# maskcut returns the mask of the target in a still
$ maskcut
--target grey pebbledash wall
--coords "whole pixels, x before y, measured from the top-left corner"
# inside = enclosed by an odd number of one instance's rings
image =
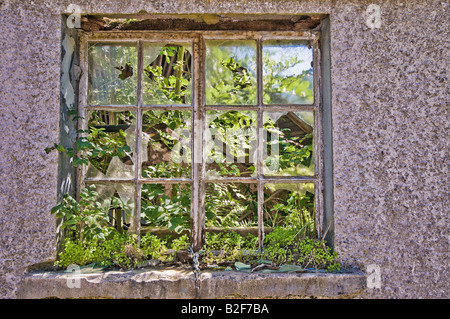
[[[61,15],[71,3],[79,5],[83,13],[100,14],[135,14],[143,11],[158,14],[276,14],[327,13],[330,17],[331,88],[334,194],[334,246],[344,263],[355,265],[371,273],[372,269],[379,269],[381,276],[380,288],[368,288],[358,297],[367,298],[449,298],[449,206],[447,182],[448,178],[448,73],[450,57],[449,42],[448,1],[312,0],[255,0],[251,1],[193,0],[120,1],[0,0],[0,117],[1,129],[0,152],[0,297],[15,298],[17,288],[28,266],[53,259],[56,254],[56,221],[49,211],[57,200],[58,188],[65,185],[58,177],[58,157],[56,153],[46,154],[43,149],[60,140],[60,131],[70,135],[60,124],[61,69],[62,61]],[[369,28],[366,9],[372,3],[381,7],[381,24],[379,28]]]

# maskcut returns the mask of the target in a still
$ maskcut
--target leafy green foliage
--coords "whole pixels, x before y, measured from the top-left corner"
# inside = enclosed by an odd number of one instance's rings
[[[144,184],[142,188],[142,212],[149,224],[149,226],[160,227],[167,227],[172,231],[179,233],[184,229],[190,229],[190,205],[191,201],[190,190],[190,185],[171,185],[170,195],[167,194],[168,190],[162,184]]]
[[[255,44],[251,41],[240,42],[236,41],[207,41],[206,68],[206,103],[209,105],[252,105],[256,104],[256,57]]]
[[[184,250],[187,250],[190,244],[190,240],[189,236],[186,234],[172,240],[171,244],[171,248],[176,252]]]
[[[103,267],[118,267],[124,269],[136,268],[144,265],[145,261],[151,259],[163,261],[172,261],[176,256],[168,253],[170,249],[176,251],[188,249],[189,241],[189,237],[184,235],[169,242],[154,235],[148,233],[139,240],[137,235],[133,234],[121,234],[114,232],[110,237],[104,240],[96,238],[83,241],[69,238],[65,238],[64,249],[59,255],[59,260],[55,262],[55,265],[65,268],[71,264],[76,264],[80,266],[91,264]]]
[[[209,264],[222,264],[228,262],[236,262],[257,263],[262,261],[277,266],[288,264],[298,265],[304,268],[326,269],[329,271],[336,271],[340,270],[340,265],[337,261],[337,253],[332,251],[330,247],[326,246],[326,242],[305,237],[299,236],[299,230],[277,227],[265,237],[263,250],[259,250],[257,237],[249,234],[245,237],[233,232],[207,233],[205,243],[202,253],[202,262]]]
[[[217,233],[207,232],[205,236],[205,244],[202,249],[202,261],[206,263],[220,263],[230,261],[247,261],[250,254],[245,253],[249,250],[252,251],[258,249],[258,239],[253,234],[249,234],[245,237],[233,232],[228,232],[226,228],[223,232]]]
[[[167,246],[167,242],[158,238],[157,236],[150,234],[152,233],[147,233],[146,235],[141,238],[141,249],[144,255],[151,258],[152,259],[158,259],[162,258],[163,254],[167,249],[166,244]]]
[[[270,173],[276,174],[285,172],[289,175],[298,175],[297,171],[292,171],[293,168],[300,167],[309,168],[311,166],[313,159],[313,137],[311,133],[308,133],[301,137],[299,136],[291,136],[291,129],[280,129],[277,123],[268,117],[264,123],[264,129],[267,130],[266,150],[269,155],[264,158],[264,164],[270,169]],[[307,170],[301,175],[314,175],[314,172]],[[277,146],[277,152],[273,155],[272,148]],[[286,119],[286,116],[282,116],[279,121]]]
[[[77,240],[66,238],[64,245],[64,251],[59,254],[59,260],[55,262],[56,265],[65,268],[71,264],[76,264],[80,266],[86,265],[94,263],[101,266],[117,266],[123,268],[129,268],[137,266],[142,260],[143,256],[142,252],[139,250],[137,236],[122,234],[115,232],[106,240],[95,239]]]
[[[116,132],[105,132],[105,126],[112,125],[116,125],[120,123],[125,123],[130,124],[133,118],[132,112],[115,112],[93,111],[89,120],[89,130],[78,130],[79,135],[74,144],[74,147],[65,149],[62,145],[54,144],[54,146],[44,150],[48,153],[55,149],[61,153],[65,154],[72,159],[72,163],[74,167],[81,165],[92,165],[100,171],[105,174],[108,167],[113,157],[117,156],[121,159],[125,157],[131,157],[131,149],[126,140],[126,133],[121,129]],[[87,134],[85,137],[81,134]]]
[[[281,226],[287,229],[296,229],[297,231],[301,231],[302,235],[314,237],[315,235],[314,210],[314,194],[307,191],[303,194],[296,192],[287,192],[285,191],[280,199],[271,201],[269,197],[265,200],[268,202],[265,206],[266,225],[272,227]]]
[[[229,184],[209,183],[206,192],[208,199],[205,204],[206,226],[230,227],[257,226],[257,203],[256,192],[251,190],[249,185],[245,184]]]
[[[289,50],[293,43],[288,42],[268,46],[263,49],[263,100],[265,104],[311,104],[313,100],[312,68],[302,71],[294,69],[303,62],[298,55],[298,54]],[[297,52],[304,46],[298,43],[294,45]]]
[[[234,94],[241,92],[245,88],[252,85],[251,77],[247,69],[235,61],[234,56],[224,60],[219,63],[228,69],[233,72],[233,77],[234,87],[231,92]]]
[[[159,64],[154,65],[153,63],[144,68],[144,72],[148,79],[144,88],[144,98],[148,103],[167,104],[173,103],[178,104],[185,104],[189,102],[190,96],[190,92],[189,85],[191,76],[188,69],[188,61],[186,61],[186,49],[181,46],[177,46],[165,45],[160,51],[159,55],[166,63],[165,65]],[[167,69],[172,69],[173,71],[167,74]],[[177,58],[174,62],[172,58]]]
[[[113,202],[105,209],[98,200],[98,194],[95,190],[95,186],[91,184],[88,188],[83,188],[80,192],[80,201],[76,200],[68,194],[64,194],[62,201],[51,209],[51,213],[56,215],[56,217],[65,219],[61,226],[62,229],[67,229],[70,233],[71,237],[76,237],[82,240],[105,239],[109,237],[114,230],[111,226],[108,214],[109,209],[114,208],[117,206],[125,206],[121,202],[120,198],[114,198]]]
[[[337,257],[337,253],[332,251],[330,247],[328,247],[324,241],[316,240],[307,237],[299,236],[301,231],[294,228],[290,228],[275,227],[272,232],[266,235],[264,249],[261,255],[262,258],[270,260],[279,265],[281,264],[288,263],[300,265],[304,268],[310,267],[319,269],[324,268],[332,271],[335,270],[339,270],[340,266],[336,261]]]
[[[179,164],[171,162],[159,162],[157,164],[143,168],[142,176],[145,178],[164,178],[179,177],[190,176],[190,167],[183,166]]]

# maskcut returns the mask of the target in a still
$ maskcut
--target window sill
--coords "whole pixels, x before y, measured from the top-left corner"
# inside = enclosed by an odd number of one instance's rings
[[[195,276],[191,268],[181,269],[166,269],[146,268],[142,269],[123,271],[109,271],[86,273],[82,273],[77,276],[60,271],[47,272],[41,271],[28,273],[23,277],[17,292],[17,298],[24,299],[34,299],[54,297],[61,298],[113,298],[138,299],[142,298],[161,299],[192,299],[196,297]],[[323,273],[317,272],[295,273],[249,273],[234,271],[203,271],[200,275],[200,285],[199,294],[200,298],[211,299],[233,296],[244,298],[281,298],[293,296],[331,298],[354,297],[366,288],[366,275],[356,268],[346,272],[338,273]],[[75,278],[80,278],[79,287],[68,288]]]

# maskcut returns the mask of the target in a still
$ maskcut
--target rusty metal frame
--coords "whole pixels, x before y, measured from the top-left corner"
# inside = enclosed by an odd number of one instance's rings
[[[86,168],[79,168],[77,173],[78,191],[86,184],[131,183],[135,184],[135,215],[133,232],[140,234],[140,210],[142,185],[152,183],[164,184],[185,183],[191,185],[191,239],[194,250],[198,251],[204,243],[205,221],[205,183],[252,183],[257,185],[258,197],[258,237],[261,248],[264,238],[263,208],[265,183],[314,183],[315,191],[315,212],[317,231],[320,237],[323,232],[322,217],[323,187],[322,176],[323,166],[322,123],[321,119],[320,38],[320,31],[309,30],[307,31],[177,31],[112,31],[82,32],[80,38],[80,56],[82,71],[79,88],[79,115],[84,119],[79,122],[79,129],[87,130],[87,113],[94,110],[123,111],[136,111],[137,129],[135,164],[135,176],[128,179],[118,178],[86,179]],[[206,128],[206,111],[220,111],[257,111],[257,177],[206,177],[205,154],[205,139],[203,133]],[[191,178],[142,178],[141,171],[140,151],[141,147],[142,112],[149,110],[185,110],[191,112]],[[219,40],[256,40],[257,75],[257,105],[205,105],[205,41],[210,39]],[[272,176],[268,177],[263,175],[263,113],[267,111],[312,111],[314,115],[313,139],[315,171],[315,175],[311,177],[284,177]],[[279,39],[302,40],[311,40],[313,49],[314,104],[296,105],[264,105],[262,97],[263,86],[262,79],[262,44],[264,40],[279,40]],[[138,51],[137,94],[137,105],[87,105],[88,73],[88,49],[90,43],[135,43]],[[192,47],[192,105],[144,105],[142,96],[143,68],[143,45],[150,42],[181,43],[190,43]]]

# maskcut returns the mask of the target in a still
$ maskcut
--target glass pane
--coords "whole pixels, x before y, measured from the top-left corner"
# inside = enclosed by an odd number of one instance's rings
[[[87,170],[86,177],[91,178],[134,178],[134,158],[136,142],[136,120],[135,113],[130,111],[119,112],[105,111],[91,111],[88,120],[89,133],[85,139],[90,145],[88,157],[89,164]]]
[[[206,218],[205,223],[206,227],[250,227],[258,225],[257,210],[257,188],[256,184],[233,183],[206,183],[206,191],[205,214]]]
[[[206,42],[206,105],[256,105],[256,42],[249,40],[210,40]]]
[[[314,176],[313,138],[314,112],[303,111],[301,112],[264,112],[264,122],[263,139],[264,143],[263,156],[263,171],[264,175],[273,176]]]
[[[191,165],[191,112],[187,111],[162,111],[154,110],[143,112],[143,119],[142,140],[141,144],[143,148],[141,153],[142,165],[142,176],[146,178],[171,178],[190,177]]]
[[[143,83],[143,103],[148,105],[183,104],[191,104],[191,76],[192,62],[191,47],[173,44],[155,43],[149,43],[144,45],[144,58],[143,62],[144,66]]]
[[[168,228],[171,231],[179,233],[185,230],[190,230],[191,188],[189,184],[172,184],[168,185],[156,184],[145,184],[142,186],[141,199],[141,215],[144,225],[151,228],[156,227]]]
[[[206,144],[206,176],[209,177],[239,176],[243,177],[256,176],[256,146],[257,142],[256,135],[256,127],[257,115],[255,111],[246,111],[242,112],[234,111],[207,111],[206,118],[206,130],[204,136]]]
[[[263,98],[264,104],[313,104],[313,54],[312,49],[306,41],[278,40],[263,41]]]
[[[275,227],[280,227],[293,230],[304,236],[315,236],[315,221],[314,198],[314,183],[291,183],[287,184],[266,184],[264,190],[264,203],[263,207],[264,225],[265,233],[269,232]]]
[[[93,105],[136,105],[137,85],[137,49],[135,45],[119,44],[95,44],[89,47],[89,68],[88,91],[88,104]]]
[[[95,200],[101,203],[102,206],[108,213],[111,224],[113,226],[120,232],[124,232],[128,230],[132,231],[136,229],[135,224],[135,187],[133,184],[117,183],[113,183],[109,184],[99,184],[95,185],[96,191],[98,195]]]

